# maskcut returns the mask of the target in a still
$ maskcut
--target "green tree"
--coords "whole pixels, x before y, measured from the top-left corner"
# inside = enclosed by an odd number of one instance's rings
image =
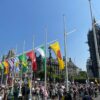
[[[87,72],[85,71],[80,71],[78,75],[74,76],[74,79],[87,79]]]

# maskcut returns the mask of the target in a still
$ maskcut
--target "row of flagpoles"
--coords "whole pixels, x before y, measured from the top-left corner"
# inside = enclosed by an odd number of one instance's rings
[[[23,46],[23,53],[20,55],[13,58],[10,58],[10,59],[6,59],[3,61],[0,62],[0,68],[2,70],[2,76],[3,76],[3,74],[5,74],[8,75],[8,73],[14,72],[13,73],[21,72],[20,93],[21,94],[21,85],[22,85],[22,72],[25,71],[26,73],[27,69],[28,69],[28,62],[27,62],[27,56],[31,60],[31,80],[30,83],[31,85],[30,85],[30,100],[31,100],[31,87],[32,87],[32,71],[34,72],[34,71],[37,71],[36,55],[35,55],[34,50],[37,50],[40,54],[42,56],[42,59],[43,59],[44,63],[45,66],[44,66],[44,69],[45,69],[44,71],[45,71],[45,82],[44,82],[45,83],[45,91],[46,91],[46,88],[47,86],[46,85],[47,84],[47,76],[46,73],[47,73],[47,70],[46,70],[46,64],[48,64],[46,63],[46,58],[47,58],[47,31],[45,36],[45,44],[43,46],[41,46],[35,49],[34,49],[34,41],[33,41],[33,47],[32,50],[29,51],[27,52],[24,51],[25,50],[25,42],[24,42],[24,46]],[[65,30],[65,20],[64,20],[64,49],[65,49],[65,65],[63,59],[62,59],[61,51],[60,51],[60,46],[58,41],[55,41],[49,44],[49,47],[53,50],[58,60],[59,68],[60,70],[63,70],[64,69],[64,66],[66,68],[66,75],[65,75],[66,77],[65,78],[66,79],[66,90],[68,91],[68,70],[67,70],[67,62],[66,62],[67,61],[67,57],[66,57],[66,30]],[[14,83],[12,84],[12,88]],[[1,80],[2,81],[3,77],[2,78]],[[13,77],[13,80],[14,80],[14,77]],[[45,100],[47,99],[45,98]],[[4,70],[4,73],[3,73]],[[1,82],[2,85],[2,82]],[[17,52],[17,51],[16,52]],[[12,91],[13,91],[13,90]]]
[[[12,77],[12,94],[13,92],[14,79],[14,77],[15,79],[14,74],[17,73],[21,72],[20,89],[20,92],[19,92],[21,96],[21,92],[22,78],[22,73],[23,73],[27,72],[28,66],[28,61],[26,60],[30,59],[31,61],[32,66],[31,67],[31,78],[30,85],[31,83],[30,88],[30,97],[31,95],[32,78],[32,71],[35,72],[33,71],[37,71],[36,54],[35,56],[34,49],[31,50],[27,52],[24,52],[25,44],[25,42],[23,48],[23,53],[20,55],[13,58],[5,59],[5,60],[0,62],[0,68],[2,71],[2,77],[4,73],[5,74],[8,75],[10,73],[11,75],[11,72],[13,76]],[[61,55],[59,42],[55,41],[55,42],[50,44],[49,47],[53,50],[56,55],[57,59],[58,59],[59,69],[62,70],[64,69],[64,63]],[[46,72],[47,72],[46,67],[46,57],[47,59],[46,54],[46,47],[47,43],[45,43],[45,46],[38,47],[36,50],[39,52],[42,57],[42,58],[44,62],[45,67],[44,65],[45,73],[45,92],[46,90],[46,86],[47,82],[46,79],[47,81],[46,75],[47,77]],[[1,85],[2,83],[3,77],[1,80]],[[7,78],[6,80],[6,86],[7,84]]]

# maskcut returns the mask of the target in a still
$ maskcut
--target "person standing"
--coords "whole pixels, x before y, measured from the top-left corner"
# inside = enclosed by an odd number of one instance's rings
[[[83,100],[93,100],[91,96],[88,95],[87,91],[85,91],[85,93],[83,94],[85,94],[82,99]]]

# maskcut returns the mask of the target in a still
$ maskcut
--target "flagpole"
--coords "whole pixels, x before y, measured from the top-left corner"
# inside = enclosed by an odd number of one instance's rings
[[[70,91],[69,90],[68,83],[68,74],[67,61],[67,51],[66,53],[67,49],[66,38],[67,34],[66,36],[66,30],[65,19],[65,15],[63,15],[63,19],[64,29],[64,47],[65,59],[65,72],[66,76],[65,74],[66,86],[66,92]]]
[[[47,73],[46,75],[47,72],[47,68],[46,67],[47,63],[46,65],[47,57],[47,28],[45,31],[45,94],[47,92],[46,88],[47,90]],[[45,95],[45,100],[47,100],[46,96]]]
[[[13,96],[14,87],[15,75],[15,65],[14,64],[13,69],[12,82],[12,94]],[[16,44],[15,55],[17,55],[17,46]]]
[[[2,86],[3,74],[3,70],[2,68],[1,75],[1,84]]]
[[[34,35],[33,37],[33,47],[32,48],[34,52]],[[34,82],[35,80],[35,71],[34,73]],[[32,62],[33,64],[33,59]],[[31,68],[32,68],[32,67],[31,66]]]
[[[2,68],[1,75],[1,84],[2,86],[3,74],[3,70]],[[1,57],[2,59],[2,56]]]
[[[21,90],[22,82],[22,64],[21,66],[21,76],[20,87],[19,96],[22,96]],[[25,41],[24,39],[23,49],[23,53],[24,55],[25,45]]]
[[[6,76],[6,87],[8,86],[8,82],[7,84],[8,78],[8,73]]]
[[[30,81],[31,79],[30,90],[30,96],[29,100],[32,100],[32,67],[33,61],[32,59],[31,68],[31,77]],[[34,50],[34,36],[33,39],[32,50]]]
[[[17,55],[17,50],[18,50],[18,48],[16,44],[15,55]],[[15,74],[14,74],[14,79],[15,79]],[[14,69],[14,71],[16,70]],[[14,73],[16,73],[14,72]],[[16,57],[16,56],[15,56]]]

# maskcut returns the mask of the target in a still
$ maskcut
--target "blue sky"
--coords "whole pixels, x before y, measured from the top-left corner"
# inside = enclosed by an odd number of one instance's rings
[[[4,55],[2,54],[7,54],[8,50],[16,47],[17,44],[17,53],[21,53],[23,50],[23,44],[24,40],[26,41],[25,50],[28,50],[32,48],[32,38],[34,35],[35,47],[44,43],[45,37],[45,27],[47,27],[48,33],[48,42],[49,42],[56,39],[60,42],[61,47],[61,51],[63,54],[64,56],[64,46],[63,39],[64,39],[63,35],[64,31],[63,22],[63,14],[67,15],[66,16],[66,31],[68,32],[74,29],[77,29],[77,31],[67,36],[67,56],[72,58],[72,59],[75,63],[78,66],[84,70],[86,69],[86,60],[88,59],[89,55],[88,49],[88,45],[86,44],[87,40],[87,33],[88,31],[91,27],[91,22],[90,17],[88,0],[40,0],[0,0],[0,56]],[[99,3],[100,5],[100,0],[92,0],[93,12],[96,18],[96,20],[99,20],[100,18],[100,13],[99,8],[100,10]]]

